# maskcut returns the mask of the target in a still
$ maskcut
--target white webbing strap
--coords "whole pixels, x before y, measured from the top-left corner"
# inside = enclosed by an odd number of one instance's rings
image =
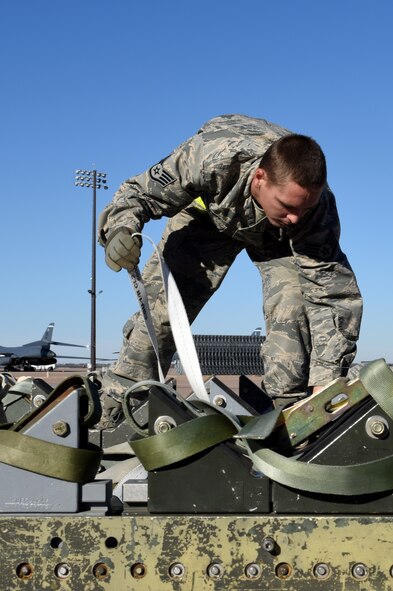
[[[204,384],[198,358],[187,315],[182,299],[173,276],[164,260],[159,253],[157,247],[151,239],[143,234],[135,233],[135,234],[150,241],[159,259],[164,286],[170,324],[178,355],[186,376],[195,395],[199,398],[208,402],[209,398]],[[130,279],[135,290],[142,314],[145,320],[147,329],[154,349],[157,357],[160,380],[164,384],[164,379],[159,359],[159,353],[157,340],[152,321],[145,289],[138,266],[130,274]]]

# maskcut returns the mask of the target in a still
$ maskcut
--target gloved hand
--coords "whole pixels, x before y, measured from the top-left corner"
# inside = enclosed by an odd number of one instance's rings
[[[122,268],[132,271],[139,262],[141,247],[141,239],[137,236],[132,237],[132,231],[125,227],[119,227],[108,235],[105,248],[105,259],[108,266],[117,273]]]

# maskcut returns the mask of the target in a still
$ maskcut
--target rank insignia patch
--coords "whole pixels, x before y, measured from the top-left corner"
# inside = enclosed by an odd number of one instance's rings
[[[157,182],[163,187],[164,187],[172,183],[176,180],[168,171],[164,169],[161,163],[152,166],[149,172],[152,179]]]

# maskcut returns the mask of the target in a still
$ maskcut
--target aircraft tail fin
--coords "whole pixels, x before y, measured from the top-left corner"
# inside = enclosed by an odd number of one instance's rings
[[[54,328],[54,324],[53,322],[49,324],[44,333],[42,337],[42,340],[46,342],[51,343],[52,341],[52,337]]]
[[[54,341],[52,339],[55,323],[50,323],[44,333],[42,340],[43,341],[48,344],[64,346],[70,346],[83,348],[87,348],[87,346],[85,345],[74,344],[62,342]]]

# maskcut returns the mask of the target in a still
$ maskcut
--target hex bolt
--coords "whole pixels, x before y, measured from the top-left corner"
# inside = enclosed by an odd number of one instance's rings
[[[367,578],[368,574],[368,569],[365,564],[361,563],[356,563],[352,568],[352,573],[353,577],[359,580],[363,580]]]
[[[169,576],[173,579],[178,580],[182,578],[184,576],[185,572],[185,568],[183,564],[179,562],[170,565],[168,572],[169,572]]]
[[[37,394],[33,399],[33,406],[36,408],[40,407],[45,401],[47,399],[41,394]]]
[[[54,434],[60,437],[66,437],[70,432],[70,425],[66,422],[62,420],[60,420],[55,422],[52,426],[52,430]]]
[[[216,406],[225,408],[227,405],[227,403],[225,397],[219,395],[214,398],[213,402]]]
[[[223,574],[223,569],[220,563],[215,562],[210,564],[209,565],[207,569],[207,574],[210,578],[219,579]]]
[[[259,565],[255,563],[249,563],[245,568],[245,573],[246,577],[250,579],[254,579],[258,578],[261,574],[261,569]]]
[[[60,563],[56,565],[55,570],[55,576],[61,579],[64,579],[70,576],[71,572],[71,569],[69,565],[65,563]]]
[[[319,579],[324,579],[328,577],[330,573],[330,567],[325,563],[319,563],[314,567],[313,572],[314,576]]]
[[[270,536],[266,536],[263,540],[262,542],[262,546],[264,550],[272,554],[273,553],[275,552],[276,548],[276,543],[274,539]]]

